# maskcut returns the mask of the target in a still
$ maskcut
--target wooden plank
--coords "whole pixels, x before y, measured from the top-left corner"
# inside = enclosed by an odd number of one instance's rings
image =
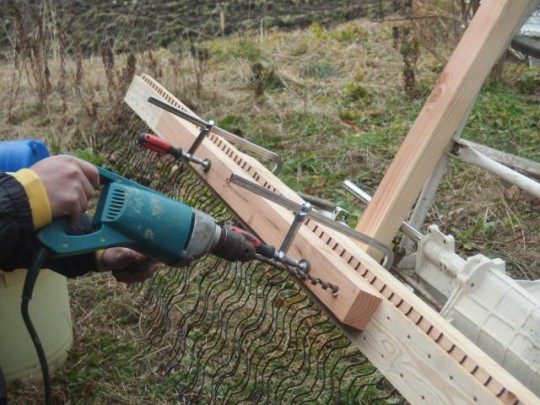
[[[341,325],[354,343],[411,403],[477,403],[536,404],[539,399],[417,297],[374,260],[353,241],[342,235],[309,222],[303,226],[290,252],[297,257],[304,257],[315,263],[313,270],[317,276],[340,286],[340,294],[332,300],[327,292],[307,284],[313,298],[317,300],[339,321],[353,326],[365,323],[363,303],[373,296],[383,299],[362,331]],[[227,183],[231,172],[241,172],[247,177],[292,199],[300,201],[297,195],[254,159],[239,152],[233,146],[214,135],[205,139],[197,153],[200,158],[212,158],[212,168],[207,175],[195,168],[211,188],[265,241],[275,244],[281,243],[284,230],[292,220],[292,213],[272,203],[257,200],[256,196]],[[186,108],[167,91],[149,77],[134,79],[125,100],[153,130],[178,146],[188,148],[199,130],[146,102],[149,95],[160,97],[179,107]]]
[[[205,139],[196,152],[196,156],[203,156],[212,162],[210,169],[207,173],[199,172],[204,180],[226,203],[230,209],[267,243],[279,247],[283,240],[294,218],[294,213],[269,201],[264,198],[228,183],[231,174],[236,173],[253,180],[274,176],[254,159],[237,151],[230,143],[212,134],[215,143]],[[339,294],[335,297],[330,289],[323,290],[320,285],[308,285],[312,290],[340,321],[359,329],[365,328],[370,318],[381,300],[367,283],[356,275],[353,269],[326,244],[307,228],[302,226],[289,250],[290,255],[297,258],[309,257],[312,267],[310,274],[325,280],[331,277],[333,283],[340,286]],[[187,150],[199,132],[199,128],[146,102],[150,95],[159,96],[139,78],[135,78],[126,99],[131,108],[145,116],[145,120],[157,134],[169,140],[173,144]],[[287,196],[301,202],[300,198],[289,190]],[[280,182],[275,182],[274,187],[287,188]]]
[[[447,65],[375,193],[372,200],[362,215],[355,229],[385,243],[390,243],[395,236],[401,224],[406,218],[419,193],[436,166],[471,107],[481,87],[499,56],[507,47],[520,21],[530,12],[532,5],[528,0],[492,0],[483,2],[452,55]],[[375,257],[379,257],[380,253],[368,247],[367,251]]]

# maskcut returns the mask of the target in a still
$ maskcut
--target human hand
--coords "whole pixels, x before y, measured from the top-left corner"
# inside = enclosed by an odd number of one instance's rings
[[[116,280],[120,282],[131,283],[141,282],[151,277],[159,268],[159,263],[152,259],[150,259],[143,255],[128,248],[118,247],[106,249],[102,257],[102,267],[111,271]]]
[[[93,197],[95,190],[99,188],[100,183],[98,170],[94,165],[74,157],[65,155],[59,155],[41,160],[34,164],[30,168],[41,180],[46,190],[50,205],[53,218],[64,216],[68,216],[72,222],[77,220],[80,216],[88,207],[89,200]]]

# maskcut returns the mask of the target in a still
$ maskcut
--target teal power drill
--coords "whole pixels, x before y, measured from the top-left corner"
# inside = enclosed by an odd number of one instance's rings
[[[248,261],[254,259],[259,255],[269,258],[274,258],[275,250],[272,246],[263,243],[253,235],[243,229],[232,226],[219,226],[211,216],[102,168],[98,168],[103,187],[93,219],[91,232],[83,235],[74,235],[66,233],[67,219],[59,218],[37,232],[37,238],[43,245],[37,254],[27,273],[22,293],[21,314],[37,353],[43,376],[46,405],[52,403],[51,381],[46,356],[29,314],[29,305],[39,271],[46,259],[50,255],[63,256],[79,254],[117,246],[128,247],[162,263],[176,267],[185,265],[209,252],[229,261]]]
[[[92,232],[84,235],[71,235],[66,233],[67,219],[62,218],[54,220],[51,224],[39,231],[37,235],[39,241],[55,255],[62,256],[78,254],[117,246],[128,247],[158,261],[174,267],[185,265],[207,253],[211,253],[229,261],[248,261],[254,259],[259,254],[267,258],[274,258],[275,251],[274,247],[263,243],[253,235],[243,229],[232,226],[221,226],[209,215],[102,168],[98,168],[103,187],[93,219]]]
[[[209,252],[229,261],[248,261],[261,256],[271,259],[276,253],[274,248],[261,242],[258,238],[243,229],[232,226],[221,226],[209,215],[104,169],[98,168],[103,189],[93,219],[91,232],[83,235],[74,235],[66,233],[67,219],[63,218],[54,219],[52,223],[38,231],[37,238],[43,245],[37,254],[27,273],[22,293],[21,313],[39,359],[43,377],[46,404],[52,404],[51,382],[46,356],[29,314],[29,304],[39,270],[49,255],[63,256],[79,254],[117,246],[128,247],[162,263],[176,267],[185,265]]]

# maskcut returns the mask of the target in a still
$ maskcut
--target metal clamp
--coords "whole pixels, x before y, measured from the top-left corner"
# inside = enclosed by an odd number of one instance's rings
[[[383,265],[388,271],[392,266],[394,258],[394,254],[391,248],[385,244],[362,233],[356,231],[344,224],[333,220],[318,212],[311,210],[308,214],[310,218],[334,230],[375,248],[384,253],[385,259]],[[302,204],[297,203],[283,196],[273,192],[262,186],[246,179],[237,174],[233,173],[230,177],[229,181],[234,184],[261,196],[290,210],[298,213],[302,208]]]
[[[308,273],[311,267],[310,262],[305,259],[298,260],[286,255],[287,251],[294,239],[302,223],[304,223],[307,218],[312,206],[310,203],[304,203],[299,211],[295,215],[295,217],[283,241],[281,246],[274,256],[274,260],[301,269],[304,273]]]
[[[192,145],[191,146],[188,151],[189,154],[194,154],[208,133],[211,131],[215,124],[213,120],[210,120],[201,130],[199,134]]]
[[[195,163],[201,165],[203,171],[206,172],[210,169],[211,165],[211,161],[209,159],[205,158],[206,159],[201,159],[191,153],[183,152],[182,154],[182,158],[186,161]]]
[[[211,132],[222,137],[228,141],[241,146],[250,151],[273,161],[275,165],[271,170],[273,174],[278,174],[283,165],[283,161],[279,155],[247,140],[239,136],[229,132],[219,127],[212,121],[207,122],[200,118],[184,111],[154,96],[150,96],[147,101],[152,104],[195,125],[203,128],[203,129],[189,150],[190,154],[193,148],[196,150],[206,135]],[[207,127],[209,129],[205,131]]]
[[[306,221],[313,206],[309,203],[305,202],[295,215],[294,219],[278,251],[274,255],[272,265],[281,265],[293,275],[304,281],[308,280],[313,285],[320,285],[323,290],[331,289],[334,297],[338,295],[339,289],[337,285],[324,281],[320,277],[315,277],[309,274],[311,266],[310,262],[305,259],[297,260],[287,255],[286,253],[294,239],[302,223]]]
[[[357,198],[366,204],[370,202],[372,198],[369,194],[349,180],[343,181],[343,186]],[[401,231],[417,243],[421,240],[423,236],[421,232],[405,221],[403,221],[400,227]]]

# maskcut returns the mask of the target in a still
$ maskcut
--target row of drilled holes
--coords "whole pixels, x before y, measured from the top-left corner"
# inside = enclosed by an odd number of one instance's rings
[[[342,258],[349,253],[349,258],[344,260],[350,265],[364,278],[382,294],[388,301],[392,302],[395,306],[418,326],[461,365],[470,373],[499,398],[502,398],[505,393],[511,398],[515,398],[502,385],[497,382],[483,369],[479,367],[476,363],[469,359],[467,355],[432,325],[410,305],[404,307],[405,301],[390,289],[371,272],[366,268],[364,268],[358,260],[330,236],[326,235],[323,230],[317,235],[318,225],[308,219],[305,224],[314,233],[328,246],[337,253]],[[211,139],[222,151],[244,170],[246,170],[258,183],[260,180],[260,176],[252,166],[242,160],[235,150],[217,136],[213,136]],[[276,193],[277,190],[266,181],[262,186]],[[337,251],[341,248],[341,252]],[[355,265],[351,264],[355,261]]]
[[[504,399],[508,403],[517,404],[515,396],[489,375],[486,371],[473,361],[458,347],[447,337],[430,323],[417,311],[411,306],[405,303],[403,299],[380,280],[368,269],[362,266],[358,260],[337,242],[333,241],[332,237],[325,234],[324,230],[318,232],[319,226],[308,219],[306,224],[316,235],[342,258],[352,267],[389,301],[405,315],[410,319],[450,355],[463,367],[495,395],[499,398]],[[349,255],[348,259],[343,257],[347,254]]]
[[[472,375],[500,399],[509,404],[516,405],[520,403],[512,393],[495,380],[482,368],[468,357],[464,352],[426,320],[411,306],[407,304],[400,296],[390,289],[371,272],[362,266],[358,260],[343,247],[339,253],[340,244],[336,242],[322,230],[317,234],[319,226],[308,219],[305,224],[313,233],[342,258],[348,253],[348,259],[344,259],[352,267],[389,301],[420,328]],[[232,147],[219,136],[212,133],[207,137],[241,168],[251,175],[254,180],[260,184],[261,177],[255,169],[241,158]],[[184,107],[169,93],[165,91],[148,78],[142,78],[159,94],[169,103],[185,111]],[[266,181],[262,186],[276,193],[276,188]]]

